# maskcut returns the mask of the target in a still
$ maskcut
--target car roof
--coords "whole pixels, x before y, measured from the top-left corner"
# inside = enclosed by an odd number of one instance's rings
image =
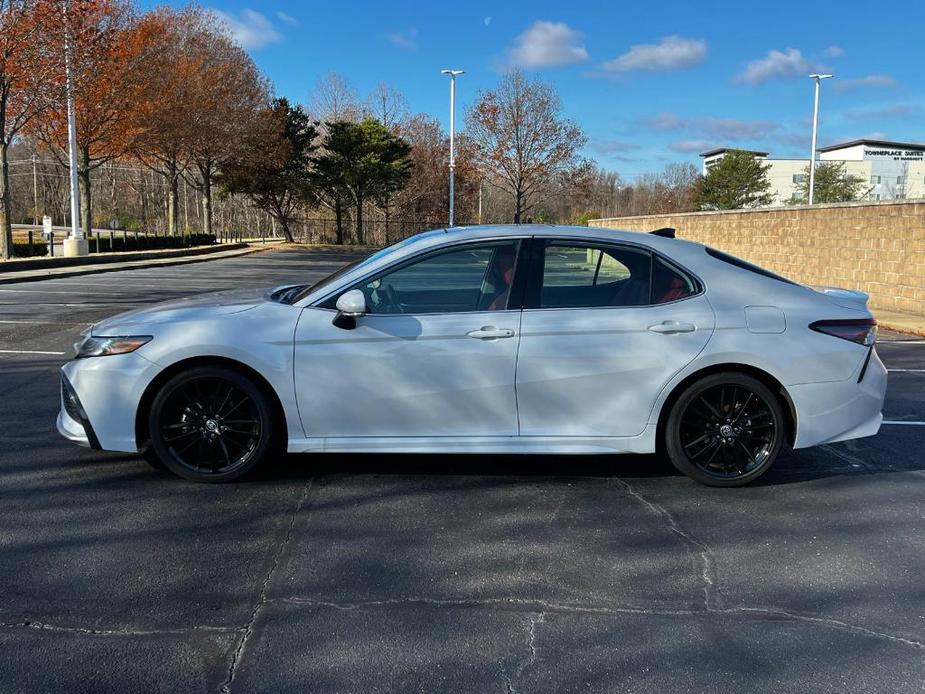
[[[490,225],[462,226],[443,229],[448,241],[452,236],[461,241],[502,236],[521,237],[593,239],[603,241],[628,243],[642,245],[671,254],[680,252],[691,247],[702,248],[702,244],[684,240],[658,236],[645,232],[603,227],[595,227],[568,225],[534,224],[494,224]]]

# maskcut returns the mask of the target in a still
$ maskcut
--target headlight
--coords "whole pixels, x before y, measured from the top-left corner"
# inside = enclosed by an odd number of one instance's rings
[[[129,353],[134,351],[151,340],[153,336],[97,336],[87,335],[84,339],[75,345],[76,358],[80,358],[121,354]]]

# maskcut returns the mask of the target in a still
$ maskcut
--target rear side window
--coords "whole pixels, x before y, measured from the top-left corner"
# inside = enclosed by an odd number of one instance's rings
[[[653,267],[652,296],[652,304],[666,303],[686,298],[697,293],[699,289],[694,280],[670,264],[656,256]]]
[[[756,274],[790,284],[795,285],[799,284],[763,268],[736,257],[710,247],[705,247],[706,252],[711,256],[717,259],[742,269],[752,272]]]
[[[574,244],[552,244],[544,246],[542,283],[539,308],[583,308],[625,306],[641,306],[649,303],[650,289],[651,255],[647,252],[629,248],[589,246]]]

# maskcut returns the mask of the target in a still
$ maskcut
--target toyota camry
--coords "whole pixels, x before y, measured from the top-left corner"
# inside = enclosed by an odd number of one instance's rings
[[[643,233],[574,227],[520,225],[445,228],[413,236],[345,267],[317,283],[203,295],[123,313],[92,326],[75,347],[77,357],[63,367],[58,429],[68,440],[98,449],[142,453],[152,464],[198,482],[238,480],[272,456],[287,452],[557,453],[562,454],[663,453],[686,475],[708,485],[737,487],[766,473],[784,447],[796,449],[876,434],[881,423],[887,373],[874,348],[876,325],[863,292],[803,286],[704,245],[674,238],[672,230]]]

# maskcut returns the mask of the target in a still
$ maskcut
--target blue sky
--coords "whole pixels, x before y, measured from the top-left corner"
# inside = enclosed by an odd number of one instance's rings
[[[585,154],[628,177],[659,169],[673,161],[699,163],[698,152],[709,146],[729,145],[766,150],[774,156],[807,157],[812,109],[812,82],[805,76],[816,70],[832,71],[837,77],[824,83],[819,145],[863,137],[925,142],[925,76],[922,38],[925,4],[916,1],[876,7],[855,0],[752,3],[694,2],[546,2],[311,2],[215,2],[206,5],[219,11],[282,96],[304,103],[318,80],[332,69],[344,75],[363,95],[383,80],[403,91],[413,110],[433,114],[448,124],[448,86],[440,68],[462,68],[468,72],[458,80],[458,116],[481,89],[491,88],[504,70],[514,65],[555,85],[567,115],[581,124],[590,138]]]

